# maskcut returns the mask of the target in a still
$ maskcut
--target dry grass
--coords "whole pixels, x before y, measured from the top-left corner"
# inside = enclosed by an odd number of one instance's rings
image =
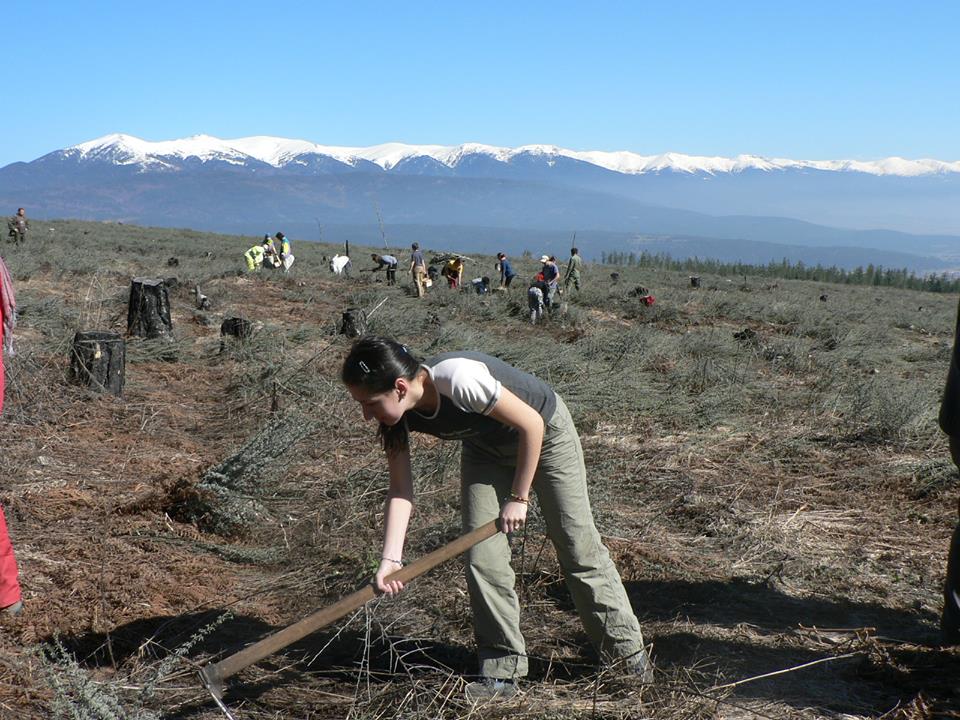
[[[196,668],[351,592],[368,579],[376,563],[386,475],[372,426],[366,426],[335,378],[348,341],[334,332],[345,307],[375,308],[370,329],[399,337],[422,354],[467,347],[489,351],[545,377],[566,397],[581,430],[597,521],[614,555],[657,662],[657,682],[649,688],[596,667],[536,514],[515,549],[532,679],[519,701],[476,710],[463,702],[463,678],[474,671],[470,614],[457,561],[436,569],[393,602],[380,602],[244,672],[233,682],[225,702],[239,718],[519,717],[524,718],[922,718],[960,715],[955,683],[960,655],[936,644],[941,583],[958,482],[934,420],[949,351],[956,298],[853,287],[830,288],[830,302],[820,303],[821,285],[785,281],[747,293],[714,278],[692,291],[685,276],[660,271],[611,286],[600,269],[564,313],[533,329],[524,321],[522,289],[483,297],[436,288],[424,302],[365,273],[348,280],[329,276],[320,258],[332,249],[300,243],[292,276],[237,277],[245,239],[68,222],[39,237],[32,251],[9,250],[22,313],[18,355],[10,360],[2,462],[3,498],[19,558],[28,609],[18,622],[0,621],[0,718],[98,717],[93,696],[116,717],[209,720],[223,716],[193,677]],[[123,329],[130,275],[168,275],[169,256],[179,256],[180,285],[172,294],[176,360],[166,359],[147,343],[130,342],[125,398],[98,397],[66,383],[68,342],[77,329]],[[259,520],[230,538],[214,534],[182,512],[204,473],[294,416],[316,429],[250,476]],[[419,437],[415,445],[418,503],[407,555],[421,555],[458,534],[458,447]],[[249,341],[221,346],[217,328],[225,315],[256,319],[260,326]],[[625,292],[639,283],[653,290],[658,304],[642,308]],[[214,303],[210,313],[196,313],[190,296],[197,283]]]

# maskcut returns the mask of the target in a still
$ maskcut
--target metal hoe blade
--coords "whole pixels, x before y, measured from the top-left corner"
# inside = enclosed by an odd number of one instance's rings
[[[198,673],[203,684],[219,704],[223,694],[223,683],[215,664],[210,664],[200,669]]]

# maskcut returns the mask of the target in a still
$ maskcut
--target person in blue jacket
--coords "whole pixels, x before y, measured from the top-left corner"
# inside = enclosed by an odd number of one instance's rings
[[[500,271],[500,288],[509,288],[512,280],[517,274],[513,269],[511,264],[504,253],[500,252],[497,256],[497,264]]]

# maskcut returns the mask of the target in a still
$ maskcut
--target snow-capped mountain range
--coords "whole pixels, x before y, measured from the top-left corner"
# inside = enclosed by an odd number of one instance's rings
[[[453,170],[470,156],[483,156],[502,163],[509,163],[519,156],[532,156],[546,159],[565,158],[590,164],[613,172],[633,175],[666,171],[713,174],[759,170],[763,171],[809,169],[907,177],[960,172],[960,161],[951,162],[932,159],[908,159],[893,157],[872,161],[850,160],[799,160],[743,155],[732,158],[667,153],[647,156],[630,152],[576,151],[550,145],[528,145],[510,148],[471,143],[453,146],[388,143],[367,147],[325,146],[308,141],[265,136],[256,136],[227,140],[205,135],[167,141],[148,141],[126,134],[112,134],[60,150],[64,156],[87,160],[103,160],[124,165],[137,165],[147,169],[176,169],[171,160],[197,159],[202,162],[216,161],[239,165],[247,164],[252,160],[278,168],[307,163],[307,156],[323,156],[352,167],[372,163],[387,172],[415,159],[428,159]]]
[[[659,242],[658,251],[756,262],[789,259],[851,267],[871,263],[922,270],[960,267],[960,162],[933,160],[791,160],[744,155],[728,158],[669,154],[646,156],[628,152],[574,151],[546,144],[507,148],[471,143],[454,146],[390,143],[368,147],[342,147],[264,136],[225,140],[205,135],[156,143],[115,133],[0,169],[0,207],[27,207],[32,217],[80,218],[256,234],[274,226],[295,237],[316,237],[321,224],[323,238],[382,244],[380,222],[397,241],[412,238],[439,248],[515,252],[534,244],[544,249],[560,237],[560,253],[574,230],[585,258]]]

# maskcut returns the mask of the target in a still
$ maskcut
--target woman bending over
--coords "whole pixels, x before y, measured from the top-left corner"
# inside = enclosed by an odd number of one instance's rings
[[[409,430],[462,442],[461,479],[461,510],[465,533],[499,517],[503,531],[473,547],[466,556],[466,578],[472,607],[481,679],[466,686],[470,699],[515,696],[517,680],[527,675],[528,665],[524,641],[519,628],[519,606],[507,534],[524,528],[531,494],[535,494],[582,624],[603,661],[650,680],[653,672],[638,623],[617,570],[595,527],[588,497],[583,454],[577,432],[564,401],[544,382],[494,357],[476,352],[447,352],[420,362],[405,346],[387,338],[367,337],[357,341],[344,361],[341,376],[351,395],[362,407],[364,420],[377,420],[389,470],[382,560],[374,580],[377,588],[390,596],[404,589],[402,583],[385,579],[399,568],[414,499],[409,438]]]

